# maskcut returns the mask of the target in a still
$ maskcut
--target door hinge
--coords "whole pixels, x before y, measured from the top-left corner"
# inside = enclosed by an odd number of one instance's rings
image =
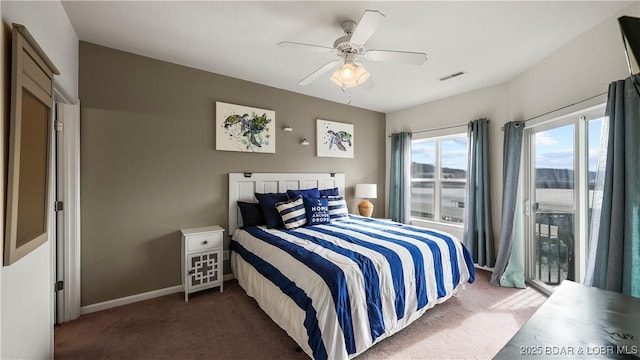
[[[55,285],[54,286],[54,290],[57,292],[63,290],[64,290],[64,281],[56,281]]]
[[[525,214],[526,216],[530,216],[530,200],[526,200],[525,203]]]
[[[62,132],[64,128],[64,125],[62,121],[57,120],[56,122],[55,120],[55,128],[56,132]]]
[[[64,209],[63,202],[61,201],[56,201],[54,204],[54,211],[59,212],[57,211],[62,211]]]

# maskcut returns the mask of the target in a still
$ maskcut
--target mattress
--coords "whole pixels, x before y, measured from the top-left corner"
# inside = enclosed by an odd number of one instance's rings
[[[472,283],[476,277],[470,253],[456,238],[443,232],[381,220],[352,216],[347,221],[333,221],[329,224],[303,227],[292,230],[268,229],[262,226],[237,229],[231,237],[231,261],[234,274],[248,295],[255,298],[262,309],[297,342],[310,357],[317,359],[348,359],[356,356],[378,342],[402,329],[417,319],[428,309],[448,299],[466,282]]]

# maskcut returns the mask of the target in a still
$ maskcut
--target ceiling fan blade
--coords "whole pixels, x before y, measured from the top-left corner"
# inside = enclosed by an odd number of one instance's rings
[[[350,42],[359,45],[364,45],[375,31],[379,28],[383,21],[386,16],[377,10],[366,10],[363,14],[358,23],[350,38]]]
[[[282,41],[277,44],[280,48],[293,49],[308,50],[318,52],[332,52],[336,49],[329,47],[300,43],[294,42]]]
[[[367,50],[364,55],[367,60],[400,63],[404,64],[421,65],[426,62],[427,58],[426,53],[414,52],[395,51],[385,50]]]
[[[316,70],[297,83],[302,86],[305,86],[311,83],[343,62],[343,59],[337,59],[326,64]]]
[[[375,87],[375,83],[371,76],[365,82],[358,86],[358,87],[363,89],[366,90],[370,90],[374,88]]]

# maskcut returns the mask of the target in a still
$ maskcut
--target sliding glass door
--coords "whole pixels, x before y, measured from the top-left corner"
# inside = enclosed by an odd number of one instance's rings
[[[535,239],[533,250],[533,262],[534,268],[533,279],[549,285],[556,285],[566,279],[575,280],[573,265],[574,260],[573,247],[575,237],[574,220],[575,187],[574,178],[575,149],[574,142],[575,124],[570,124],[542,130],[535,129],[531,134],[533,138],[532,179],[533,191],[531,200],[532,208],[533,235]]]
[[[525,206],[527,218],[527,277],[529,281],[550,290],[564,280],[582,281],[584,275],[588,245],[588,231],[590,219],[592,197],[604,109],[600,106],[584,112],[528,127],[525,134],[526,144],[526,201]]]

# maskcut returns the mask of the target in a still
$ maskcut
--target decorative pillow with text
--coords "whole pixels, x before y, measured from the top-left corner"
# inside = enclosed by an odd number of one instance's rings
[[[306,218],[308,226],[314,225],[325,224],[330,222],[328,199],[326,198],[312,198],[304,197],[303,200],[306,213]]]

